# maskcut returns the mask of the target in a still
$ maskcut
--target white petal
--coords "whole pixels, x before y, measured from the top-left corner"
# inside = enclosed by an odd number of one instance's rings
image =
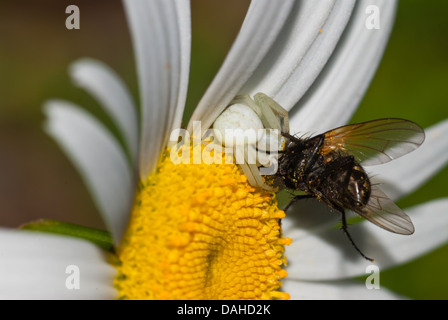
[[[98,208],[104,220],[114,239],[115,245],[119,244],[129,219],[135,189],[134,182],[129,162],[115,138],[108,132],[106,128],[91,116],[80,108],[68,102],[54,100],[46,103],[45,109],[48,119],[45,129],[62,147],[79,171],[89,189]]]
[[[448,161],[448,120],[445,120],[425,130],[426,137],[423,145],[410,154],[383,165],[366,168],[373,178],[373,182],[377,183],[381,183],[381,187],[391,199],[398,199],[403,196],[410,193],[416,189],[429,179],[446,165]]]
[[[125,141],[129,151],[135,160],[138,146],[138,129],[137,110],[134,102],[126,86],[115,72],[103,63],[92,59],[82,59],[72,64],[70,68],[70,74],[77,85],[85,89],[97,99],[101,105],[114,121]]]
[[[351,117],[364,95],[378,67],[390,35],[395,16],[397,1],[393,0],[361,0],[356,3],[355,10],[347,27],[341,39],[332,56],[323,70],[312,86],[290,113],[290,124],[291,132],[322,132],[346,123]],[[380,29],[367,29],[366,24],[367,19],[366,8],[371,5],[378,6],[380,14]]]
[[[103,251],[91,243],[78,239],[25,231],[0,229],[0,299],[111,299],[116,299],[118,295],[113,286],[113,282],[117,270],[106,262],[106,257]],[[79,290],[72,286],[78,283],[74,278],[79,272]]]
[[[155,167],[158,159],[168,140],[169,133],[173,126],[173,121],[179,121],[185,99],[188,72],[189,40],[189,21],[190,10],[187,2],[177,3],[172,0],[125,0],[124,2],[135,50],[142,108],[142,125],[139,166],[141,179],[146,179],[151,173]]]
[[[448,241],[448,214],[448,199],[441,199],[426,203],[422,205],[404,210],[412,219],[416,229],[415,233],[410,236],[406,236],[390,233],[366,221],[349,227],[349,231],[359,248],[367,255],[375,259],[374,263],[381,270],[402,264],[423,255],[440,246]],[[299,280],[330,280],[347,278],[366,274],[366,268],[372,264],[361,257],[354,249],[341,230],[337,229],[320,230],[316,233],[310,233],[305,237],[305,230],[291,231],[284,235],[293,238],[293,243],[285,249],[288,259],[288,278]],[[296,240],[295,232],[301,237]],[[319,211],[312,214],[321,214]]]
[[[218,73],[196,108],[193,114],[188,127],[191,132],[193,121],[202,121],[202,132],[208,129],[229,103],[237,94],[245,83],[253,73],[273,43],[287,18],[294,1],[286,0],[279,1],[263,0],[253,0],[250,6],[242,27],[239,34]]]
[[[392,300],[402,299],[404,298],[380,286],[380,289],[367,289],[365,284],[352,281],[304,282],[300,281],[286,280],[283,285],[282,290],[290,294],[292,300]]]
[[[258,92],[262,92],[273,98],[286,109],[290,110],[297,102],[311,85],[321,71],[334,49],[350,17],[355,4],[355,0],[343,1],[315,0],[311,1],[296,1],[292,11],[280,35],[256,72],[241,91],[253,95]]]
[[[180,76],[179,78],[180,82],[179,89],[177,106],[174,114],[172,126],[170,132],[175,129],[180,128],[186,101],[189,78],[191,51],[191,17],[190,4],[189,0],[176,0],[175,4],[177,8],[177,15],[179,27],[180,47]]]

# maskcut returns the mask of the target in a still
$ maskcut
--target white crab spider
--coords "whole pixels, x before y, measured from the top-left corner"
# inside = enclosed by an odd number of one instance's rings
[[[281,132],[289,132],[288,112],[277,103],[273,99],[262,93],[257,93],[253,99],[248,95],[238,96],[232,101],[226,109],[215,121],[213,125],[214,132],[217,139],[223,146],[234,148],[236,157],[242,154],[244,161],[240,165],[248,180],[251,185],[263,188],[269,190],[273,189],[264,182],[259,167],[270,165],[274,162],[276,167],[278,152],[282,150],[284,142]],[[255,160],[253,155],[256,155]],[[244,133],[243,137],[240,136]]]

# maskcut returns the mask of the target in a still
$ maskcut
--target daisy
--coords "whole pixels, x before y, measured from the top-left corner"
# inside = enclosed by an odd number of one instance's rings
[[[159,298],[327,298],[331,299],[368,298],[398,298],[388,290],[368,290],[365,285],[347,280],[364,273],[370,264],[354,253],[325,207],[311,201],[295,204],[294,213],[284,217],[273,194],[251,187],[235,165],[174,165],[165,154],[171,131],[180,127],[187,90],[190,50],[190,10],[188,1],[123,0],[134,44],[140,90],[140,114],[124,83],[112,70],[100,62],[92,60],[79,60],[72,65],[70,72],[76,83],[97,98],[113,120],[121,135],[122,144],[101,124],[81,108],[65,101],[57,100],[49,101],[44,108],[48,117],[46,129],[68,154],[86,182],[112,236],[110,241],[102,232],[86,237],[113,246],[119,260],[95,244],[78,238],[4,229],[0,229],[0,298],[74,299]],[[240,32],[223,65],[198,105],[187,128],[191,129],[193,121],[200,120],[203,128],[209,128],[236,95],[263,92],[290,111],[291,132],[320,132],[346,123],[354,112],[369,84],[379,63],[392,27],[396,6],[396,1],[287,1],[253,0]],[[410,260],[446,242],[447,217],[440,216],[448,207],[447,199],[440,199],[407,210],[418,230],[411,238],[389,234],[365,222],[353,226],[352,233],[365,251],[376,258],[375,264],[381,270]],[[425,144],[412,154],[412,163],[405,157],[382,166],[369,168],[370,172],[382,180],[385,189],[394,200],[412,191],[437,172],[448,161],[447,142],[441,138],[448,133],[448,121],[428,129]],[[381,28],[373,30],[366,27],[366,8],[372,5],[381,11]],[[420,170],[428,158],[435,159],[433,166]],[[277,226],[282,217],[282,230]]]

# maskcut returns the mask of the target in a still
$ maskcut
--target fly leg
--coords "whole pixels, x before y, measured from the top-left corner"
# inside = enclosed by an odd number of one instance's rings
[[[342,214],[342,229],[344,233],[347,237],[352,245],[355,249],[362,257],[371,262],[375,262],[373,261],[375,260],[365,255],[356,244],[348,231],[348,223],[347,225],[345,210],[336,206],[333,204],[329,205],[338,211]],[[315,198],[315,196],[311,195],[297,195],[299,196],[295,196],[283,210],[285,212],[287,212],[290,207],[296,202],[303,199]]]
[[[348,231],[348,227],[346,219],[345,210],[341,208],[339,208],[338,211],[340,211],[342,215],[342,229],[354,248],[356,249],[356,250],[362,257],[371,262],[374,262],[374,259],[367,257],[358,247],[355,243]]]
[[[296,202],[303,199],[316,198],[312,195],[311,195],[305,194],[307,195],[298,195],[293,198],[283,210],[285,212],[287,212],[290,207]]]

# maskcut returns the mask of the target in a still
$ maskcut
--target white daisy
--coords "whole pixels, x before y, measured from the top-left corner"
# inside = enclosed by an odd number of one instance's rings
[[[241,30],[222,67],[197,107],[191,121],[200,120],[204,129],[209,126],[237,94],[254,94],[262,91],[290,111],[291,132],[320,132],[346,123],[353,114],[374,74],[386,45],[394,18],[396,2],[391,0],[303,1],[287,1],[253,0]],[[62,101],[50,101],[45,108],[48,117],[47,130],[63,147],[80,171],[112,235],[115,246],[119,248],[128,225],[139,180],[138,197],[148,185],[172,130],[180,126],[187,90],[190,54],[190,10],[188,1],[123,0],[134,43],[141,96],[140,119],[132,97],[118,76],[102,63],[91,60],[81,60],[72,65],[71,74],[77,83],[98,99],[114,121],[125,143],[124,149],[104,126],[78,106]],[[69,298],[98,299],[117,298],[117,271],[104,251],[95,245],[80,239],[14,230],[0,229],[0,298]],[[286,250],[288,261],[288,277],[283,280],[283,290],[294,298],[346,299],[355,298],[397,298],[386,290],[367,290],[365,285],[346,280],[364,273],[369,263],[357,255],[339,230],[333,229],[335,222],[324,207],[310,201],[296,205],[297,215],[290,215],[282,220],[283,233],[294,240]],[[441,215],[448,207],[448,199],[440,199],[406,210],[418,230],[411,238],[391,234],[364,222],[350,229],[365,252],[374,257],[380,270],[406,262],[446,242],[448,218]],[[370,169],[372,173],[383,178],[386,190],[394,200],[412,191],[443,167],[448,160],[447,141],[442,139],[448,132],[448,121],[428,129],[425,144],[410,156]],[[375,5],[381,11],[381,28],[377,30],[366,29],[366,7]],[[80,272],[80,287],[70,288],[71,265]],[[181,247],[191,240],[178,233],[171,238],[173,247]],[[207,206],[220,206],[205,194],[196,196],[195,202],[207,201]],[[286,298],[275,285],[270,297]],[[266,196],[251,191],[253,203]],[[273,216],[281,213],[259,202]],[[276,269],[276,281],[286,275]],[[278,244],[287,244],[286,240],[277,235]],[[433,158],[431,167],[421,165]],[[162,251],[176,262],[177,257]],[[172,181],[174,189],[182,182]],[[249,294],[248,287],[239,289]],[[278,258],[277,262],[280,266],[284,261]]]

